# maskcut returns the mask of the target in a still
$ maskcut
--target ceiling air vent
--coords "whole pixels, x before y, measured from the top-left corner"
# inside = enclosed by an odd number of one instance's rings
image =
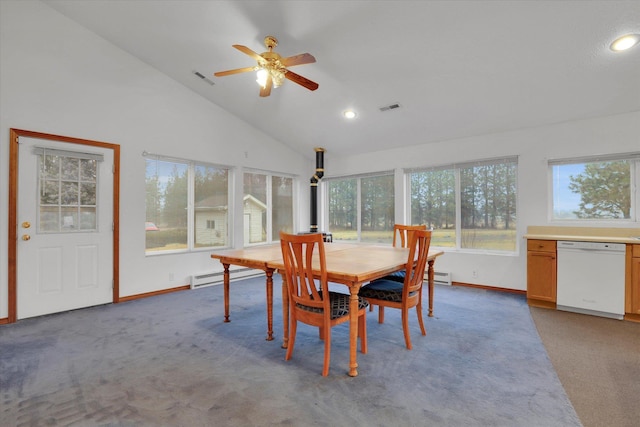
[[[197,71],[193,71],[193,74],[200,78],[212,86],[216,84],[211,80],[204,76],[204,75]]]
[[[383,112],[395,109],[400,108],[400,105],[397,103],[395,103],[390,105],[382,107],[379,108],[380,111]]]

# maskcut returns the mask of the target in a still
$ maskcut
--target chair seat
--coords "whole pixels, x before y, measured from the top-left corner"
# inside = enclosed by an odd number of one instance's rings
[[[392,273],[382,278],[381,280],[391,280],[403,283],[405,279],[406,273],[405,271],[398,271],[393,273]]]
[[[397,302],[402,302],[403,283],[393,280],[389,280],[384,278],[382,279],[376,280],[365,286],[360,289],[359,296],[364,298],[368,298],[386,301]],[[416,293],[414,292],[409,294],[412,295]]]
[[[329,291],[331,313],[330,317],[333,319],[339,318],[348,315],[350,304],[350,295],[337,292],[333,292]],[[319,307],[311,307],[297,303],[296,306],[303,310],[316,313],[322,313],[323,309]],[[359,297],[358,309],[366,308],[369,304],[363,297]]]

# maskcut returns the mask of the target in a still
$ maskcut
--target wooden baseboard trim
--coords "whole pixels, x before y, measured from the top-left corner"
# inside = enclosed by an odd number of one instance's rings
[[[624,319],[624,320],[629,321],[636,322],[640,322],[640,314],[626,313],[625,312]]]
[[[140,294],[123,297],[119,298],[119,302],[123,302],[135,300],[164,294],[176,292],[190,289],[189,285],[182,286],[156,291]]]
[[[513,293],[522,295],[526,295],[526,290],[520,290],[503,288],[484,285],[473,284],[461,282],[452,282],[452,286],[468,287],[486,290],[497,291],[502,292]]]
[[[552,309],[556,310],[557,306],[555,302],[544,301],[533,299],[528,299],[527,302],[529,306],[530,306],[541,308]]]
[[[0,318],[0,325],[7,324],[9,324],[9,319],[7,318]]]

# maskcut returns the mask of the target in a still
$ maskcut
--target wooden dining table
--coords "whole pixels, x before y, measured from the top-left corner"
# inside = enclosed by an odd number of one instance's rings
[[[326,268],[329,282],[345,285],[350,292],[350,357],[349,376],[357,376],[357,321],[358,293],[361,286],[373,280],[381,278],[391,273],[405,269],[409,251],[405,248],[396,248],[389,245],[377,245],[335,242],[325,244]],[[233,250],[224,250],[211,254],[212,258],[220,260],[224,269],[224,288],[225,322],[229,322],[230,278],[229,265],[237,265],[264,271],[266,276],[267,322],[267,340],[273,340],[273,273],[284,268],[280,243]],[[444,253],[440,250],[429,249],[428,258],[428,272],[429,316],[433,316],[434,264],[436,258]],[[289,316],[289,306],[287,285],[283,277],[282,285],[283,335],[283,349],[288,346]]]

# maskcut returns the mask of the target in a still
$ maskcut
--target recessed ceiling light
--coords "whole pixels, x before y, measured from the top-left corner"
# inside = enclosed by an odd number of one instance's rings
[[[610,49],[614,51],[623,51],[631,48],[636,45],[640,42],[640,34],[628,34],[618,38],[610,45]]]
[[[343,112],[344,117],[348,119],[354,119],[356,116],[357,115],[355,111],[351,110],[347,110]]]

